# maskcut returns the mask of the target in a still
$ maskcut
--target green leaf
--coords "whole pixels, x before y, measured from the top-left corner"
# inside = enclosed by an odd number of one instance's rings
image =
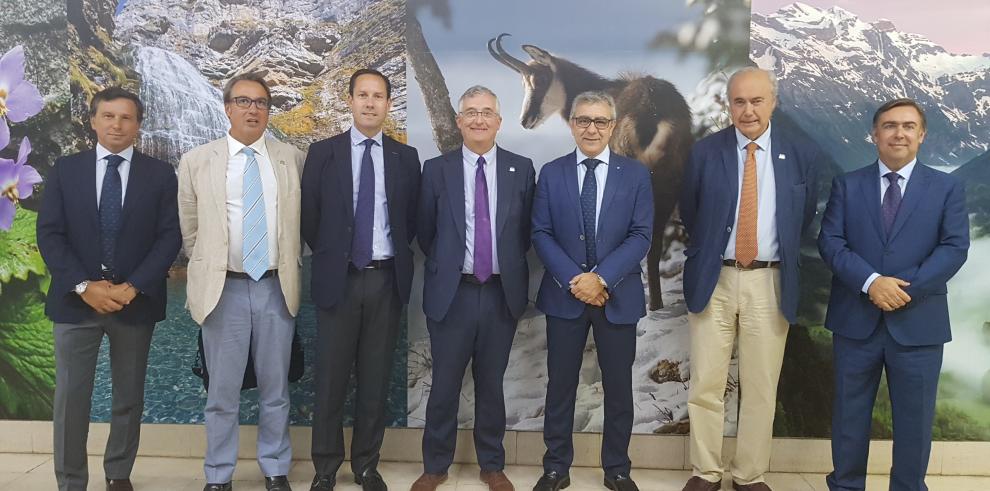
[[[34,273],[40,276],[45,275],[46,269],[36,242],[36,232],[37,212],[18,207],[11,229],[6,232],[0,231],[0,282],[7,283],[13,278],[27,281],[29,273]]]
[[[29,281],[12,281],[6,284],[0,302],[0,419],[51,419],[55,379],[54,342],[51,322],[44,314],[44,297],[39,291],[37,283],[43,278],[34,277]]]

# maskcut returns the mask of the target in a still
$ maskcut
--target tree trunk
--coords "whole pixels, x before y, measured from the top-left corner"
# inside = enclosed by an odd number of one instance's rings
[[[450,102],[450,96],[442,73],[426,42],[421,26],[415,16],[410,13],[407,18],[406,36],[408,57],[414,70],[416,80],[420,87],[424,98],[427,111],[433,130],[435,143],[441,153],[447,153],[462,147],[462,138],[455,122],[455,112]]]

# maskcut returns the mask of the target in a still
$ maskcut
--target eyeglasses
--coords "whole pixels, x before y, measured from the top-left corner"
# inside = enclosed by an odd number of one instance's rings
[[[604,118],[596,118],[594,119],[586,117],[575,117],[570,119],[580,128],[588,128],[593,122],[597,129],[602,130],[606,129],[612,124],[613,120]]]
[[[260,110],[267,110],[270,104],[269,100],[264,98],[254,99],[243,97],[235,97],[230,100],[238,108],[246,109],[250,108],[252,104]]]
[[[479,116],[485,120],[489,120],[493,119],[499,115],[493,111],[489,110],[478,111],[476,110],[470,109],[465,111],[460,112],[460,116],[466,119],[474,119]]]

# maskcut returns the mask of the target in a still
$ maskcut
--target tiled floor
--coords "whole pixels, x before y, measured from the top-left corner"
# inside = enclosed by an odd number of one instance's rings
[[[139,457],[131,480],[139,491],[198,491],[203,488],[202,461],[198,459]],[[55,489],[52,455],[44,454],[0,454],[0,489],[22,491],[49,491]],[[634,470],[632,475],[643,491],[679,491],[689,476],[689,471]],[[823,476],[812,474],[769,474],[768,481],[775,491],[827,491]],[[932,476],[927,481],[930,491],[990,491],[990,477]],[[406,491],[422,471],[421,464],[385,462],[378,467],[393,491]],[[450,470],[450,480],[439,489],[446,491],[461,490],[484,491],[488,488],[478,480],[478,468],[472,465],[454,465]],[[241,460],[234,477],[234,490],[239,491],[264,491],[263,479],[254,460]],[[604,490],[601,471],[591,468],[573,468],[571,472],[572,484],[568,491]],[[541,468],[533,466],[511,466],[505,471],[520,491],[530,489],[541,474]],[[307,491],[313,472],[311,462],[301,461],[293,465],[289,476],[295,491]],[[91,476],[89,490],[104,491],[101,458],[90,457]],[[340,491],[355,491],[361,488],[352,482],[350,472],[342,471],[338,476]],[[867,481],[867,490],[886,491],[888,484],[885,476],[870,476]],[[722,489],[731,490],[731,483],[727,480]]]

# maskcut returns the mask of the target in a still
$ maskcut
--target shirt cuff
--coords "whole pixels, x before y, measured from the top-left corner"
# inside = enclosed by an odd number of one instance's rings
[[[864,284],[862,288],[863,293],[868,294],[869,289],[872,284],[875,280],[881,276],[880,274],[876,273],[872,273],[867,279]]]

